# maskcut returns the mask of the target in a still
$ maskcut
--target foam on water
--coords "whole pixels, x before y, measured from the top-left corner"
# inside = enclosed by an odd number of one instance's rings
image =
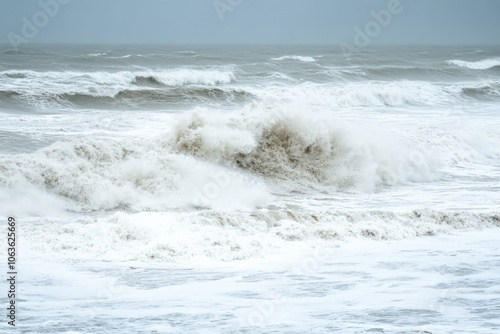
[[[322,248],[312,252],[300,252],[295,256],[287,254],[269,261],[246,261],[222,266],[210,265],[167,265],[136,263],[80,263],[64,264],[51,260],[40,262],[27,260],[23,261],[23,317],[29,317],[30,321],[20,321],[20,327],[25,331],[38,331],[42,328],[50,333],[86,333],[90,331],[105,331],[111,333],[163,332],[168,333],[204,333],[215,332],[234,333],[249,332],[253,333],[286,332],[295,334],[307,332],[312,328],[320,332],[359,333],[455,333],[495,334],[500,323],[495,313],[499,298],[497,262],[499,229],[489,230],[401,242],[377,242],[363,239],[338,248]],[[127,328],[123,328],[124,314],[127,320]],[[51,322],[47,326],[47,319],[58,319]]]
[[[269,210],[263,209],[246,212],[225,212],[209,210],[200,212],[142,213],[132,214],[118,213],[96,218],[31,219],[30,228],[23,231],[23,253],[26,258],[91,261],[98,255],[101,261],[119,262],[126,261],[184,263],[223,262],[266,258],[272,254],[284,254],[312,250],[323,247],[332,247],[355,240],[396,240],[453,233],[457,231],[500,227],[500,215],[462,212],[442,212],[423,209],[404,212],[372,211],[345,212],[327,208],[317,211]]]

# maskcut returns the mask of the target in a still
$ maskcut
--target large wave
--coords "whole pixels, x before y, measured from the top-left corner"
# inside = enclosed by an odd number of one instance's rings
[[[4,202],[41,202],[45,197],[56,206],[78,211],[110,210],[119,209],[136,211],[145,210],[160,210],[187,207],[226,208],[252,208],[266,205],[270,192],[313,191],[361,193],[374,191],[400,184],[426,182],[439,178],[441,168],[462,161],[477,161],[499,153],[493,142],[481,140],[476,133],[463,131],[457,126],[447,130],[426,128],[404,134],[390,129],[390,125],[378,126],[341,121],[329,114],[302,108],[265,108],[257,106],[238,112],[219,112],[212,110],[197,110],[180,116],[166,134],[153,139],[77,139],[53,144],[34,153],[0,157],[0,199]]]
[[[380,128],[340,121],[328,115],[302,109],[289,110],[258,109],[233,114],[199,110],[182,116],[166,135],[153,139],[77,139],[66,142],[59,142],[33,153],[0,157],[0,200],[19,208],[21,203],[27,203],[27,210],[37,210],[30,203],[52,203],[46,206],[64,208],[74,211],[129,210],[136,211],[147,210],[158,211],[176,208],[200,207],[222,209],[246,209],[265,206],[269,198],[269,192],[282,191],[370,192],[402,183],[435,180],[442,166],[458,159],[468,159],[470,151],[477,154],[469,159],[478,159],[479,154],[466,137],[461,138],[455,128],[452,136],[435,131],[404,135],[384,127]]]
[[[355,126],[321,115],[294,110],[286,112],[273,110],[261,113],[246,113],[235,116],[196,113],[186,116],[173,133],[173,147],[180,152],[185,153],[211,161],[226,163],[251,171],[274,181],[281,180],[312,187],[319,184],[341,190],[352,189],[371,190],[380,185],[389,185],[406,180],[421,180],[430,178],[436,162],[428,155],[416,164],[410,157],[413,148],[401,144],[401,140],[392,138],[371,129],[368,135],[361,126]]]

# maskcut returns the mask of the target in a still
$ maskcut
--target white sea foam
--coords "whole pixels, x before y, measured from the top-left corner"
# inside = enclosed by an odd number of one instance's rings
[[[208,260],[223,261],[245,260],[265,257],[271,254],[283,254],[334,246],[355,239],[392,240],[429,236],[466,230],[500,226],[500,216],[496,214],[478,214],[463,212],[440,212],[429,210],[417,210],[406,212],[363,211],[355,212],[346,212],[331,210],[314,211],[270,210],[258,210],[249,212],[226,212],[210,211],[187,213],[141,213],[133,214],[117,213],[97,219],[60,220],[56,219],[42,219],[30,224],[30,228],[23,231],[25,257],[32,258],[94,261],[97,254],[102,261],[125,261],[194,263]]]

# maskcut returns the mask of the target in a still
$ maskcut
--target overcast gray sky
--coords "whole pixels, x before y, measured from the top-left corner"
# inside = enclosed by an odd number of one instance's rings
[[[20,37],[32,43],[182,43],[259,43],[264,44],[287,43],[309,43],[324,44],[353,43],[356,27],[363,31],[370,22],[376,20],[369,12],[387,9],[390,3],[397,0],[0,0],[0,43],[10,43],[9,38]],[[372,25],[373,32],[372,44],[387,43],[410,44],[415,43],[500,44],[500,0],[401,0],[399,14],[392,14],[386,28],[379,24],[380,32]],[[57,13],[51,17],[43,13],[40,1],[47,4],[54,1],[69,2],[60,6]],[[39,24],[36,33],[24,26],[35,23]],[[56,12],[54,6],[49,6],[47,12]]]

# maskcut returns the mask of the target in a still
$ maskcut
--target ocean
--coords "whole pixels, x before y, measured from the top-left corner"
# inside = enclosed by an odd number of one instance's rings
[[[499,333],[500,324],[500,46],[379,46],[346,55],[336,46],[120,46],[30,45],[17,50],[0,48],[0,218],[15,217],[17,224],[17,330],[25,333]]]

